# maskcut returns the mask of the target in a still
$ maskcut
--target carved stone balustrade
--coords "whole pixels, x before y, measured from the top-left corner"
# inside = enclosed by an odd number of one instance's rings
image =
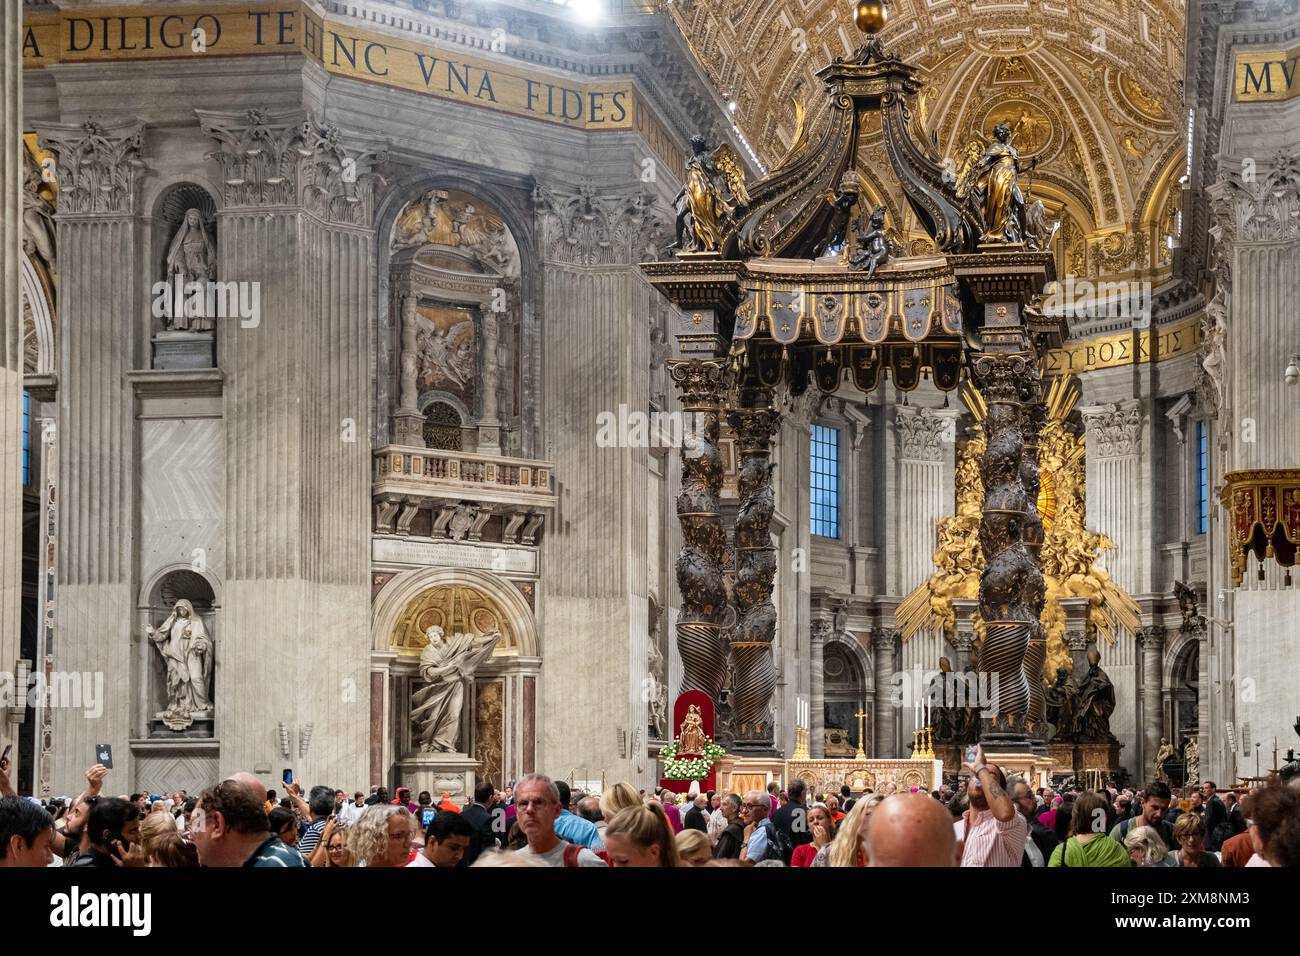
[[[372,495],[375,510],[373,529],[376,534],[530,546],[536,546],[546,514],[553,511],[557,502],[551,462],[391,445],[374,452]]]

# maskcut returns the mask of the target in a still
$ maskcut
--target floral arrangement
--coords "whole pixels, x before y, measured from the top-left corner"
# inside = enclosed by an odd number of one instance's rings
[[[695,757],[677,757],[679,745],[676,741],[670,742],[660,751],[659,757],[665,764],[664,779],[685,780],[704,780],[718,759],[725,755],[725,750],[706,736],[702,755]]]

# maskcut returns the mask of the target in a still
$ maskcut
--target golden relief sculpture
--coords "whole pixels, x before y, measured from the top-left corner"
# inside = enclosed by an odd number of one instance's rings
[[[1048,637],[1048,654],[1043,677],[1055,674],[1058,668],[1072,669],[1064,638],[1066,620],[1061,598],[1086,597],[1089,601],[1089,629],[1113,645],[1121,628],[1133,635],[1140,626],[1140,610],[1131,597],[1111,580],[1107,571],[1096,562],[1102,553],[1116,546],[1106,535],[1089,531],[1085,525],[1085,440],[1071,431],[1068,420],[1079,398],[1078,389],[1068,377],[1054,378],[1047,397],[1048,418],[1039,435],[1040,488],[1037,508],[1043,517],[1044,537],[1041,559],[1046,588],[1046,602],[1042,619]],[[954,599],[976,600],[984,562],[979,543],[979,523],[984,491],[979,463],[985,446],[983,423],[986,409],[980,394],[966,387],[962,396],[975,421],[972,437],[961,447],[955,469],[956,513],[938,522],[933,575],[900,603],[895,616],[905,642],[925,627],[940,629],[950,638],[957,627]],[[982,623],[976,614],[976,640],[982,640]]]
[[[501,637],[495,648],[494,655],[517,655],[520,647],[518,637],[507,615],[501,612],[494,601],[475,588],[467,585],[442,585],[421,593],[409,603],[394,628],[389,641],[390,648],[405,657],[419,657],[428,642],[427,631],[435,626],[448,634],[464,633],[476,636],[499,632]]]

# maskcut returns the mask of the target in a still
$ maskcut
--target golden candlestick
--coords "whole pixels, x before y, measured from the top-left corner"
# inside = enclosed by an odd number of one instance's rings
[[[865,738],[865,732],[864,725],[866,714],[865,710],[861,710],[853,715],[859,718],[859,733],[858,748],[855,759],[862,760],[867,759],[865,754],[863,745]]]

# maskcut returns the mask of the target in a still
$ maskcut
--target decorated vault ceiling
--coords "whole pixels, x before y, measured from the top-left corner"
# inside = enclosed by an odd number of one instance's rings
[[[922,104],[923,120],[946,154],[955,157],[976,134],[986,139],[996,121],[1007,120],[1017,130],[1014,142],[1023,155],[1037,157],[1037,168],[1021,180],[1062,224],[1058,252],[1061,275],[1158,277],[1169,270],[1171,258],[1166,237],[1173,234],[1184,159],[1186,116],[1181,100],[1185,10],[1182,0],[1090,0],[1086,3],[1039,0],[892,0],[882,41],[889,52],[923,68],[927,85]],[[784,154],[796,131],[796,102],[805,104],[810,125],[818,123],[826,104],[814,72],[836,56],[848,56],[864,39],[854,26],[850,0],[676,0],[666,6],[701,65],[724,96],[735,101],[734,121],[769,166]],[[886,205],[893,228],[918,253],[927,247],[889,170],[877,117],[865,118],[859,171],[873,200]]]

